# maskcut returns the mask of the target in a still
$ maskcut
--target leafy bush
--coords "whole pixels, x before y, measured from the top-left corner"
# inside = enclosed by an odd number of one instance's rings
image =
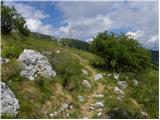
[[[5,48],[4,48],[2,52],[2,57],[9,58],[18,58],[21,52],[22,52],[22,48],[21,48],[17,46],[18,47],[14,46],[9,46]]]
[[[99,56],[105,61],[106,65],[107,68],[111,70],[116,70],[117,72],[122,71],[130,71],[137,72],[145,70],[149,68],[151,64],[151,56],[149,51],[143,48],[142,47],[137,41],[137,40],[131,38],[123,33],[122,32],[119,36],[113,33],[102,32],[104,33],[101,33],[94,38],[94,40],[91,45],[92,45],[92,51]]]
[[[17,80],[15,81],[19,81],[20,80],[20,76],[18,75],[20,75],[21,67],[17,62],[17,61],[13,59],[14,60],[10,60],[10,62],[6,64],[2,64],[1,69],[2,67],[1,72],[1,76],[2,80],[9,80],[14,78],[15,79]]]

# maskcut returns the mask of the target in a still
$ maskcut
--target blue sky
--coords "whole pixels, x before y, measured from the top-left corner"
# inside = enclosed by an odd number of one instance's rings
[[[76,1],[72,2],[52,1],[12,1],[7,1],[6,4],[15,6],[18,12],[19,12],[26,18],[27,24],[30,30],[34,32],[40,32],[40,33],[54,36],[59,37],[65,37],[78,39],[86,41],[91,41],[94,36],[99,32],[102,32],[106,30],[118,33],[121,31],[127,33],[125,34],[130,35],[135,38],[145,47],[150,49],[154,49],[158,50],[159,46],[159,41],[158,28],[159,24],[158,15],[158,1],[146,2],[148,1],[117,1],[111,2],[107,1],[95,2],[85,2],[81,1],[77,2]]]

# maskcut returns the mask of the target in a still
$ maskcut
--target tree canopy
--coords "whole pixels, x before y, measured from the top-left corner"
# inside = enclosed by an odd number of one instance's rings
[[[3,1],[1,4],[1,28],[2,34],[6,35],[9,34],[14,31],[18,31],[21,35],[28,36],[29,34],[29,30],[26,24],[25,18],[21,16],[13,6],[11,7],[4,5]]]
[[[106,30],[105,32],[101,33],[98,34],[94,39],[91,45],[92,47],[92,51],[99,56],[104,60],[106,64],[106,68],[117,71],[117,72],[124,71],[132,71],[136,72],[140,71],[145,70],[150,66],[150,62],[151,56],[149,51],[144,48],[134,39],[130,37],[125,35],[125,33],[121,33],[118,35],[115,34],[111,32],[112,33],[108,33]]]

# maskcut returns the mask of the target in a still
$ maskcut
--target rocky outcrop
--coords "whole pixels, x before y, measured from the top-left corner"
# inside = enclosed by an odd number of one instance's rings
[[[95,75],[93,80],[99,80],[103,78],[103,75],[99,73],[100,74],[97,74]]]
[[[10,116],[14,116],[12,117],[17,116],[15,115],[19,112],[17,110],[20,108],[19,103],[15,96],[8,86],[3,82],[0,81],[1,95],[1,108],[0,113],[1,115],[6,114]]]
[[[52,68],[51,65],[48,60],[47,57],[46,57],[38,52],[34,50],[26,49],[25,49],[23,53],[21,53],[18,59],[19,63],[20,61],[24,67],[23,71],[21,71],[21,76],[25,77],[31,80],[34,80],[36,76],[40,75],[44,77],[49,78],[53,77],[57,74],[56,73]]]

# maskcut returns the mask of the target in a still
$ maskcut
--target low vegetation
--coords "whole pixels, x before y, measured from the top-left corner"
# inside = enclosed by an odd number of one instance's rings
[[[98,117],[95,111],[94,114],[91,118],[106,118],[110,115],[114,118],[158,118],[159,113],[158,111],[159,91],[158,80],[159,82],[158,73],[158,69],[157,54],[154,54],[154,64],[152,64],[150,52],[142,47],[137,41],[123,34],[117,35],[110,33],[104,32],[97,35],[92,43],[90,44],[79,41],[64,39],[60,42],[53,37],[48,36],[36,33],[32,33],[28,34],[28,30],[25,24],[24,18],[20,16],[14,8],[10,8],[2,4],[2,13],[3,19],[1,29],[2,27],[2,33],[1,46],[2,50],[1,54],[3,58],[8,58],[9,62],[1,65],[1,80],[7,84],[13,92],[20,103],[20,110],[15,118],[67,118],[64,114],[54,117],[50,116],[50,114],[59,109],[63,103],[68,103],[74,106],[68,118],[81,118],[85,117],[82,110],[89,111],[86,109],[82,109],[83,105],[89,104],[92,100],[90,100],[97,91],[101,91],[104,96],[104,107],[102,116]],[[48,59],[52,67],[57,72],[57,76],[49,79],[39,76],[33,81],[27,79],[20,76],[20,72],[22,68],[16,60],[24,49],[33,49],[45,55]],[[120,76],[119,80],[128,82],[128,86],[123,90],[125,94],[122,100],[117,99],[117,94],[113,91],[114,87],[118,86],[117,82],[113,76],[114,73],[119,73]],[[93,81],[93,77],[98,73],[104,73],[104,78],[98,81]],[[85,88],[81,81],[88,80],[92,86],[91,89]],[[87,69],[89,76],[82,75],[82,69]],[[11,24],[7,23],[7,29],[4,21],[8,21],[8,19],[16,22]],[[84,101],[80,102],[77,96],[81,95],[84,96]],[[11,117],[3,114],[2,118],[11,118]],[[135,87],[133,80],[137,80],[137,84]],[[142,114],[143,111],[147,113],[146,117]],[[15,15],[19,17],[13,20]],[[111,78],[106,75],[112,74]],[[49,54],[44,54],[44,52],[49,52]],[[22,35],[25,36],[22,41]],[[100,99],[95,99],[92,101],[99,100]],[[22,24],[17,24],[21,21]]]

